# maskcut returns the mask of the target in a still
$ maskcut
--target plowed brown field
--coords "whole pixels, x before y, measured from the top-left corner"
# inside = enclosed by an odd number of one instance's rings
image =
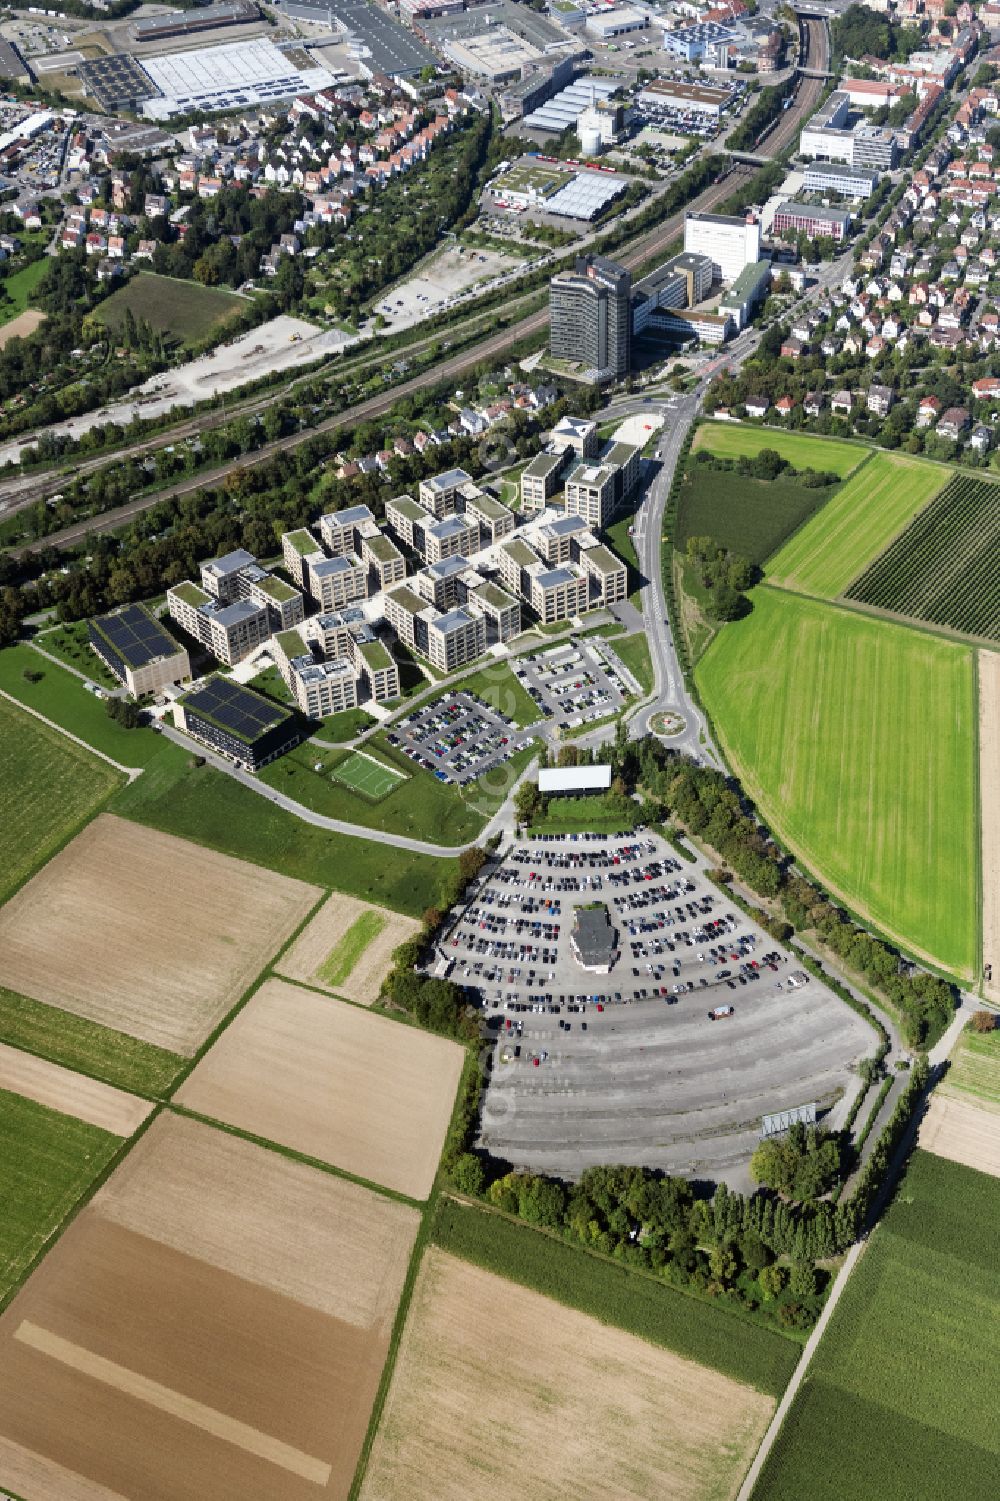
[[[277,979],[270,979],[261,987],[199,1063],[177,1093],[177,1101],[188,1108],[292,1148],[381,1185],[422,1199],[430,1194],[465,1057],[459,1045]]]
[[[388,1346],[390,1329],[419,1221],[415,1211],[196,1123],[168,1115],[156,1120],[136,1150],[82,1213],[0,1319],[0,1478],[36,1501],[247,1501],[300,1501],[347,1497]]]
[[[0,910],[0,985],[190,1057],[318,899],[319,889],[105,813],[95,820]]]
[[[132,1136],[154,1107],[150,1102],[0,1042],[0,1088],[11,1092],[122,1137]]]
[[[412,918],[339,894],[333,894],[305,928],[276,967],[289,978],[338,994],[363,1005],[371,1005],[378,997],[382,981],[390,967],[392,951],[420,930],[420,925]],[[332,951],[358,918],[367,911],[379,912],[386,920],[386,926],[366,947],[352,971],[341,984],[330,986],[319,973]]]
[[[773,1400],[720,1375],[431,1247],[420,1270],[388,1398],[360,1494],[362,1501],[480,1501],[705,1501],[730,1501],[773,1411]]]
[[[981,1172],[1000,1177],[1000,1125],[997,1114],[970,1101],[935,1094],[920,1128],[919,1143],[921,1148]]]

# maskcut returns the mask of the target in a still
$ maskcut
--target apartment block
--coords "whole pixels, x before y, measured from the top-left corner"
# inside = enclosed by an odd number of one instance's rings
[[[467,604],[485,616],[489,635],[499,642],[508,642],[521,633],[521,606],[519,600],[492,581],[483,581],[468,588]]]
[[[318,561],[309,560],[306,571],[308,592],[324,612],[339,610],[366,598],[368,594],[368,571],[352,558],[322,556]]]
[[[561,475],[566,463],[564,452],[537,454],[522,472],[520,489],[522,508],[542,510],[558,489]]]
[[[270,637],[271,629],[267,609],[246,599],[240,599],[228,604],[220,604],[210,593],[191,581],[183,581],[167,591],[167,611],[186,632],[226,665],[233,666],[247,657]]]
[[[422,527],[428,524],[433,513],[411,496],[403,494],[386,502],[386,519],[389,526],[407,547],[414,548],[414,527]]]
[[[464,602],[465,590],[460,588],[460,581],[467,575],[474,572],[465,556],[456,555],[432,564],[413,575],[411,583],[415,591],[441,611],[446,611]]]
[[[454,556],[470,557],[479,550],[479,527],[462,515],[449,515],[438,521],[432,521],[426,526],[415,525],[413,531],[415,549],[429,565]]]
[[[357,608],[350,608],[343,611],[318,615],[305,622],[304,637],[324,659],[348,661],[359,681],[359,690],[366,678],[371,697],[378,703],[399,697],[400,689],[398,665]]]
[[[478,550],[494,545],[513,533],[515,528],[515,519],[513,513],[499,501],[475,488],[475,492],[462,495],[461,508],[466,520],[479,526]]]
[[[323,550],[311,532],[305,527],[282,535],[282,554],[285,567],[300,589],[307,590],[307,564],[321,560],[324,556]]]
[[[321,516],[319,524],[322,541],[327,551],[334,556],[360,555],[361,540],[370,535],[373,527],[377,532],[377,526],[373,514],[367,505],[361,504]]]
[[[581,542],[586,539],[585,545],[594,545],[596,541],[584,517],[574,514],[560,516],[550,522],[534,525],[530,530],[529,536],[530,544],[545,563],[552,566],[575,560]]]
[[[368,572],[370,594],[381,592],[404,579],[406,575],[406,565],[402,553],[387,536],[376,528],[375,533],[360,537],[358,556]]]
[[[404,643],[427,658],[435,669],[441,672],[449,672],[474,661],[485,652],[487,641],[486,621],[483,616],[458,607],[446,612],[442,612],[405,584],[386,594],[386,617],[390,625]]]
[[[475,487],[471,476],[464,469],[456,468],[431,477],[420,482],[418,495],[421,505],[439,519],[452,514],[458,509],[457,498],[465,486]]]
[[[562,451],[569,449],[576,453],[580,458],[596,458],[599,448],[598,424],[592,420],[566,415],[560,419],[552,430],[550,436],[553,446]]]
[[[343,657],[320,661],[305,647],[302,637],[297,631],[286,631],[276,636],[274,643],[275,656],[278,667],[301,712],[310,719],[317,720],[356,706],[358,701],[358,677],[352,663]]]
[[[244,549],[239,549],[200,565],[201,587],[220,605],[228,605],[244,599],[266,610],[272,630],[289,629],[304,618],[304,602],[299,591],[259,566],[253,555]]]
[[[543,624],[552,623],[578,616],[587,610],[589,601],[589,583],[587,575],[575,564],[566,564],[554,569],[547,568],[543,565],[529,572],[529,603]]]
[[[564,503],[566,515],[579,516],[589,526],[601,529],[608,524],[619,503],[621,488],[617,470],[611,465],[595,465],[581,460],[568,474],[564,484]]]
[[[606,605],[625,600],[628,593],[626,564],[601,543],[579,551],[579,563],[590,582],[590,602]]]

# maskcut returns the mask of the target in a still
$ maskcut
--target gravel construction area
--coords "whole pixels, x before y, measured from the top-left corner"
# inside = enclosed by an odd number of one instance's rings
[[[70,1227],[0,1319],[0,1471],[5,1485],[37,1501],[244,1501],[250,1496],[276,1501],[346,1500],[370,1415],[418,1222],[415,1211],[195,1122],[167,1116],[157,1120],[128,1159]]]
[[[773,1400],[728,1378],[431,1247],[421,1266],[384,1412],[360,1494],[361,1501],[467,1501],[488,1496],[494,1501],[666,1501],[726,1501],[733,1497],[773,1410]]]
[[[0,1042],[0,1090],[8,1091],[122,1137],[131,1136],[154,1109],[153,1103]]]
[[[459,1044],[280,980],[270,979],[258,990],[181,1086],[175,1098],[187,1108],[281,1144],[367,1180],[417,1199],[427,1199],[433,1184],[465,1056]]]
[[[362,1005],[371,1005],[378,997],[382,981],[391,966],[393,950],[420,931],[420,924],[412,918],[339,894],[333,894],[306,927],[291,947],[281,958],[276,968],[288,978],[343,996]],[[361,915],[367,912],[379,913],[385,920],[385,927],[367,946],[346,978],[336,986],[329,985],[322,977],[321,971],[339,942]]]
[[[91,823],[0,910],[0,985],[189,1057],[226,1014],[320,896],[318,888],[105,813]]]

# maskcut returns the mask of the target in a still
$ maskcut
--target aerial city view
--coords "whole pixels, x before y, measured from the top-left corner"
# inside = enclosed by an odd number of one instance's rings
[[[0,1501],[997,1501],[1000,1441],[989,1398],[1000,1352],[1000,0],[49,0],[0,12]]]

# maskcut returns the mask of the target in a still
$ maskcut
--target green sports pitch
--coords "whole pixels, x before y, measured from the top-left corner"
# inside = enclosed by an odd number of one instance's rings
[[[963,645],[764,586],[754,592],[752,614],[720,632],[696,668],[696,680],[729,761],[775,833],[835,895],[911,953],[962,979],[970,980],[978,960],[977,760],[973,653]]]
[[[332,775],[334,779],[351,789],[370,799],[377,801],[385,797],[407,779],[402,773],[354,752],[333,769]]]
[[[766,566],[767,581],[784,588],[823,599],[838,598],[950,479],[950,469],[907,455],[880,453],[874,455],[805,526],[795,533]]]
[[[692,447],[695,452],[703,450],[722,458],[756,457],[764,448],[776,451],[783,460],[800,470],[811,469],[817,472],[832,472],[843,478],[857,468],[871,450],[861,445],[834,439],[721,422],[709,422],[700,426]]]

